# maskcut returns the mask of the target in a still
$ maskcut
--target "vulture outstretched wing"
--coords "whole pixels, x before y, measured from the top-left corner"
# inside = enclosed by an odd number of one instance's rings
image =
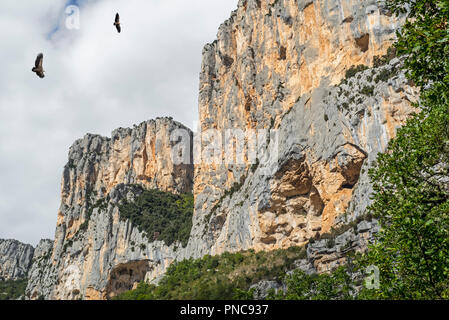
[[[119,33],[121,32],[120,19],[119,13],[116,13],[114,25],[115,25],[118,32]]]
[[[43,54],[41,53],[40,52],[37,56],[36,60],[35,61],[35,67],[38,68],[42,68],[43,60]]]
[[[31,70],[34,72],[41,78],[43,78],[45,77],[43,67],[43,54],[41,53],[39,53],[35,61],[35,67]]]

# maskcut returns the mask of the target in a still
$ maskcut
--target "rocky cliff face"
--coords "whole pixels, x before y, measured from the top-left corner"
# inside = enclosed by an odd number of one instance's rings
[[[282,118],[277,129],[277,138],[269,143],[267,150],[277,149],[276,156],[263,166],[254,166],[249,170],[242,169],[241,173],[245,178],[231,194],[216,200],[201,193],[196,195],[196,221],[192,235],[192,250],[198,249],[198,256],[208,252],[216,254],[228,250],[235,251],[245,249],[268,250],[306,244],[309,240],[329,231],[336,226],[341,216],[346,215],[353,219],[364,214],[371,190],[367,173],[378,152],[383,151],[398,128],[413,110],[409,104],[416,96],[415,90],[408,85],[404,75],[397,71],[401,61],[395,58],[387,65],[358,73],[355,77],[338,86],[323,85],[302,96]],[[204,208],[208,205],[215,205],[214,210]],[[226,175],[222,175],[222,183],[226,182]],[[206,223],[200,221],[207,218]]]
[[[114,295],[118,287],[111,277],[119,266],[124,270],[136,271],[132,266],[133,261],[148,260],[146,267],[137,264],[137,274],[136,282],[142,281],[148,272],[161,268],[165,270],[165,263],[171,263],[176,255],[173,252],[176,244],[169,248],[164,243],[150,240],[128,221],[121,220],[118,209],[119,202],[125,199],[132,201],[141,191],[136,185],[150,189],[154,188],[175,193],[187,193],[192,191],[193,165],[173,163],[173,152],[181,152],[175,148],[176,130],[181,130],[189,135],[190,131],[182,125],[167,118],[162,118],[145,122],[131,129],[120,129],[113,131],[111,139],[95,135],[86,135],[83,139],[76,141],[70,149],[68,163],[64,169],[62,184],[62,199],[57,221],[55,240],[52,248],[43,243],[42,251],[46,259],[40,259],[41,267],[33,267],[27,291],[29,298],[43,297],[51,299],[103,299]],[[134,280],[125,285],[134,285]],[[145,273],[140,268],[147,268]]]
[[[181,152],[171,138],[177,129],[188,129],[168,118],[149,121],[131,129],[118,129],[108,138],[89,135],[73,144],[63,176],[61,207],[58,214],[55,243],[40,243],[31,271],[27,294],[30,298],[44,297],[48,299],[105,299],[130,289],[141,280],[155,281],[174,260],[246,249],[267,250],[304,245],[358,219],[355,234],[348,230],[340,234],[333,249],[321,240],[308,245],[308,259],[300,264],[310,272],[325,272],[344,262],[345,249],[361,249],[377,230],[376,223],[362,220],[372,192],[367,173],[378,152],[382,152],[412,111],[411,102],[418,95],[400,70],[401,60],[397,58],[380,63],[376,58],[385,55],[402,20],[392,16],[374,0],[239,0],[237,9],[219,29],[217,41],[204,47],[200,84],[199,105],[201,134],[194,137],[199,143],[188,148],[191,153],[181,165],[174,164],[172,156]],[[195,209],[190,240],[184,249],[177,243],[169,246],[142,233],[128,221],[120,218],[119,207],[124,200],[133,201],[142,191],[136,185],[177,193],[194,191]],[[211,149],[207,136],[214,128],[219,134],[212,149],[218,148],[218,161],[205,161]],[[239,129],[231,132],[231,149],[227,150],[223,142],[227,129]],[[243,155],[240,159],[234,152],[238,143],[243,141]],[[368,66],[345,76],[351,66]],[[254,149],[249,142],[254,137],[258,144]],[[195,168],[191,165],[192,153],[196,157]],[[188,131],[189,140],[193,141],[192,132]]]
[[[268,163],[261,165],[247,157],[239,164],[226,163],[229,153],[221,154],[222,163],[212,165],[202,162],[195,166],[195,219],[190,248],[197,255],[252,248],[266,250],[304,244],[317,234],[328,232],[334,224],[335,219],[346,212],[366,177],[367,166],[384,148],[411,111],[410,102],[415,95],[402,74],[396,71],[400,62],[397,58],[392,64],[367,70],[349,81],[342,82],[347,70],[356,65],[372,66],[376,57],[383,56],[394,40],[395,32],[402,20],[393,17],[375,1],[334,0],[330,1],[293,0],[261,1],[241,0],[230,18],[219,29],[217,41],[205,47],[200,83],[200,121],[202,131],[238,128],[247,132],[253,129],[275,129],[277,134],[262,147],[271,155]],[[366,192],[355,213],[362,214],[368,200]]]
[[[31,265],[34,252],[34,248],[30,245],[21,243],[15,240],[6,240],[0,239],[0,281],[11,280],[15,280],[22,279],[26,278],[29,269]]]
[[[239,0],[237,9],[232,13],[231,18],[221,25],[215,42],[204,47],[200,83],[200,121],[203,129],[214,127],[219,129],[237,127],[241,128],[254,127],[263,128],[268,127],[272,118],[278,117],[295,104],[298,98],[316,88],[326,80],[329,85],[339,84],[347,69],[354,65],[371,65],[375,56],[383,55],[394,39],[395,33],[401,21],[392,16],[374,0],[355,1],[351,0]]]

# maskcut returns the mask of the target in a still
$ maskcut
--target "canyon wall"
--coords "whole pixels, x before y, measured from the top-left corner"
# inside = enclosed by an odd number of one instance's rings
[[[270,141],[266,150],[272,150],[270,159],[265,163],[241,169],[242,181],[229,192],[217,200],[208,196],[211,187],[207,187],[207,192],[196,195],[194,224],[190,250],[200,256],[206,253],[218,254],[225,251],[237,251],[245,249],[268,250],[305,245],[311,239],[317,238],[337,227],[345,215],[345,224],[364,214],[372,192],[367,172],[374,162],[377,154],[385,149],[398,128],[414,110],[411,106],[417,95],[416,90],[410,86],[403,73],[399,71],[401,61],[396,58],[386,65],[365,70],[338,86],[323,85],[302,96],[282,118],[276,132],[276,138]],[[217,175],[225,183],[227,174]],[[389,79],[381,80],[387,74]]]
[[[269,250],[304,244],[312,237],[330,231],[336,218],[346,212],[357,191],[360,178],[366,179],[366,165],[375,159],[377,153],[384,150],[398,128],[412,111],[410,104],[416,94],[399,71],[400,60],[395,59],[392,65],[380,66],[361,72],[349,82],[344,81],[347,71],[355,66],[371,66],[388,51],[403,20],[393,16],[376,1],[328,0],[289,0],[263,1],[241,0],[228,21],[220,26],[217,40],[204,48],[200,84],[199,106],[201,131],[205,133],[214,128],[222,132],[234,128],[249,132],[255,129],[275,130],[275,137],[264,146],[271,158],[263,165],[248,158],[248,147],[241,163],[229,163],[230,154],[224,151],[217,162],[211,164],[200,161],[195,167],[195,213],[190,250],[198,257],[204,254],[245,249]],[[358,211],[362,213],[369,199],[364,199]],[[203,152],[207,151],[208,141],[203,141]]]
[[[32,299],[107,299],[132,288],[140,281],[157,281],[172,262],[186,258],[246,249],[267,250],[304,245],[364,216],[371,191],[368,174],[378,152],[384,151],[389,141],[413,111],[411,104],[418,94],[401,72],[401,58],[378,59],[387,53],[403,20],[393,16],[375,0],[240,0],[230,19],[220,26],[216,41],[205,46],[200,77],[199,107],[200,123],[197,136],[180,124],[167,118],[152,120],[130,129],[118,129],[108,138],[88,134],[72,146],[63,174],[61,207],[58,213],[55,241],[39,243],[30,273],[27,296]],[[140,232],[130,221],[120,217],[119,206],[124,201],[134,201],[143,191],[135,185],[176,193],[193,192],[195,197],[193,227],[186,248],[177,243],[169,246]],[[377,227],[375,222],[357,221],[361,236],[339,235],[338,246],[334,251],[319,240],[308,247],[307,266],[319,272],[329,271],[343,261],[344,246],[361,247],[366,237],[371,237]],[[172,134],[179,129],[188,132],[188,155],[184,164],[176,164],[172,157],[182,152]],[[208,132],[219,133],[217,161],[207,162],[211,144],[206,137]],[[233,152],[238,134],[243,134],[243,156],[239,157]],[[230,151],[225,148],[227,129],[235,129]],[[249,141],[254,137],[258,143],[253,157]],[[367,66],[349,74],[353,66]]]
[[[39,253],[33,265],[27,290],[27,296],[33,299],[43,296],[47,299],[103,299],[111,297],[117,293],[115,280],[110,277],[117,266],[143,260],[147,261],[146,267],[136,264],[138,269],[146,268],[143,276],[129,282],[123,289],[132,289],[133,283],[143,281],[147,272],[159,274],[176,258],[176,243],[169,248],[162,242],[149,239],[127,220],[120,219],[118,207],[120,202],[125,199],[130,201],[142,192],[138,185],[148,189],[157,189],[174,193],[188,193],[192,191],[193,166],[188,164],[174,164],[172,152],[181,152],[176,149],[176,131],[180,130],[190,135],[192,131],[167,117],[145,122],[133,128],[115,130],[110,138],[89,134],[74,143],[70,149],[67,164],[63,170],[61,204],[58,214],[54,245],[50,246],[46,243],[39,244]]]

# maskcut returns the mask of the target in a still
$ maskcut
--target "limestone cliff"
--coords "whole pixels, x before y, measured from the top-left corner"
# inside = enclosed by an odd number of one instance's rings
[[[375,59],[386,54],[402,21],[392,16],[375,0],[354,1],[348,0],[289,0],[263,1],[241,0],[229,19],[219,29],[217,42],[205,46],[200,82],[200,97],[199,106],[201,130],[237,128],[244,130],[265,128],[277,130],[277,137],[265,146],[265,150],[275,150],[277,157],[263,167],[245,158],[244,164],[225,164],[229,154],[222,153],[223,164],[209,164],[202,162],[195,166],[195,217],[190,249],[197,255],[252,248],[266,250],[304,244],[312,237],[330,230],[336,218],[346,212],[366,177],[366,167],[387,144],[412,110],[410,103],[416,93],[408,85],[403,74],[397,71],[400,61],[396,58],[392,64],[365,71],[346,83],[342,81],[350,67],[360,65],[373,66]],[[362,214],[368,200],[366,191],[355,213]]]
[[[37,259],[33,266],[27,291],[28,296],[33,299],[42,296],[48,299],[103,299],[114,294],[114,280],[111,276],[118,267],[122,268],[134,261],[147,261],[146,264],[137,263],[138,269],[143,268],[142,276],[137,275],[134,281],[129,281],[126,286],[144,280],[147,272],[161,268],[165,270],[165,262],[173,262],[176,245],[167,248],[163,242],[150,240],[128,221],[121,220],[118,209],[119,202],[125,199],[131,200],[140,192],[136,185],[150,189],[154,188],[175,193],[191,192],[192,188],[193,166],[186,164],[178,165],[172,162],[172,152],[178,151],[173,148],[172,134],[175,130],[180,129],[190,132],[187,128],[168,118],[162,118],[145,122],[131,129],[118,129],[113,132],[111,138],[88,134],[83,139],[76,141],[70,149],[68,163],[64,169],[62,181],[62,199],[57,221],[54,245],[50,247],[46,245],[41,250],[46,259]],[[41,263],[40,267],[36,267],[35,263]],[[133,287],[122,287],[129,290]]]
[[[212,127],[220,129],[236,127],[242,128],[253,127],[268,127],[272,118],[277,118],[294,105],[298,98],[316,88],[325,81],[330,85],[338,84],[347,70],[354,65],[372,65],[375,56],[384,55],[394,39],[396,31],[401,22],[390,14],[374,0],[239,0],[237,9],[232,13],[231,18],[221,25],[215,42],[205,46],[203,53],[203,61],[200,79],[200,95],[199,108],[202,130]]]
[[[0,281],[9,280],[15,280],[22,279],[26,278],[29,269],[31,265],[34,252],[34,248],[30,245],[21,243],[15,240],[8,240],[0,239]]]
[[[372,192],[367,173],[378,152],[382,152],[413,109],[410,102],[418,95],[400,70],[401,58],[389,59],[380,64],[377,58],[386,54],[403,20],[391,16],[376,0],[240,0],[230,19],[220,26],[217,41],[204,47],[199,92],[200,133],[195,136],[182,125],[167,118],[149,121],[133,128],[113,131],[111,139],[89,134],[71,147],[62,180],[62,196],[54,243],[40,243],[31,271],[27,293],[29,298],[64,299],[105,299],[130,289],[141,280],[156,281],[174,260],[245,249],[270,250],[308,244],[337,228],[342,228],[357,219],[356,236],[348,230],[338,235],[335,248],[329,248],[323,239],[308,245],[308,259],[302,265],[315,272],[327,271],[344,262],[344,250],[362,248],[377,230],[376,222],[362,220]],[[196,199],[193,226],[188,244],[184,248],[178,243],[170,245],[144,234],[129,221],[120,217],[119,204],[138,198],[142,191],[137,185],[176,193],[193,192]],[[220,147],[218,163],[203,161],[210,145],[202,136],[212,128],[224,134],[227,129],[239,129],[243,134],[243,160],[238,163],[236,155]],[[201,141],[187,149],[191,152],[184,165],[173,163],[172,153],[179,153],[171,136],[176,129],[187,130],[190,140]],[[255,152],[263,158],[250,156],[249,134],[256,134],[256,140],[262,142]],[[363,65],[367,67],[347,73],[352,67]],[[221,137],[217,144],[223,146]]]
[[[192,232],[191,247],[199,255],[209,252],[214,254],[229,250],[234,251],[245,249],[267,250],[305,244],[310,240],[330,231],[344,215],[348,216],[347,222],[363,215],[368,204],[371,190],[367,173],[378,152],[383,151],[398,128],[413,110],[410,104],[416,97],[416,91],[409,86],[403,73],[397,71],[401,60],[395,59],[386,65],[361,72],[344,84],[337,86],[323,85],[302,96],[279,122],[277,140],[271,141],[269,146],[275,143],[278,157],[262,166],[254,166],[249,170],[241,169],[240,175],[246,177],[231,194],[216,200],[203,193],[196,194],[196,207],[194,228]],[[380,80],[386,73],[391,79]],[[221,175],[222,183],[226,182],[226,175]]]

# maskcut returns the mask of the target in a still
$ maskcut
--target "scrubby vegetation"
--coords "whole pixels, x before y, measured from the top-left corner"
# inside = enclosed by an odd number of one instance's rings
[[[186,260],[172,264],[157,287],[142,282],[136,290],[125,293],[115,298],[121,300],[148,300],[161,299],[176,300],[180,299],[209,300],[238,299],[242,297],[242,293],[248,291],[251,285],[263,279],[282,279],[287,271],[293,269],[293,262],[306,256],[305,248],[299,247],[292,247],[286,250],[277,250],[269,252],[256,252],[252,250],[235,253],[225,253],[219,256],[206,256],[198,260]]]
[[[24,296],[26,287],[27,285],[27,280],[23,279],[24,280],[14,280],[0,281],[0,300],[14,300],[18,299],[23,296]]]
[[[373,60],[373,67],[376,68],[387,64],[393,59],[397,57],[397,51],[395,47],[391,47],[389,48],[388,48],[387,52],[388,53],[383,56],[375,56]]]
[[[245,181],[247,177],[246,175],[241,176],[241,177],[239,182],[234,182],[230,189],[226,190],[224,193],[213,207],[209,214],[205,216],[205,222],[209,222],[211,218],[222,204],[224,200],[228,197],[232,197],[234,193],[239,192],[243,186]],[[251,167],[251,170],[254,172],[259,164],[259,161],[257,161],[256,167]]]
[[[360,72],[364,71],[368,69],[369,69],[369,67],[365,65],[359,65],[357,66],[353,66],[348,69],[345,74],[345,80],[347,80],[353,77]]]
[[[287,275],[285,279],[286,287],[286,291],[280,290],[277,293],[272,290],[269,294],[268,299],[285,300],[351,300],[356,298],[356,292],[353,281],[349,272],[346,267],[340,267],[332,273],[329,273],[308,275],[299,270],[290,275]]]
[[[235,253],[225,253],[219,256],[206,256],[201,259],[195,260],[190,259],[173,264],[164,276],[158,286],[141,282],[136,289],[123,293],[113,299],[120,300],[254,300],[255,289],[249,287],[263,280],[270,280],[277,281],[281,288],[276,291],[272,289],[267,292],[266,300],[342,300],[371,299],[376,298],[375,291],[363,287],[364,276],[363,272],[359,272],[361,266],[356,257],[353,263],[349,263],[338,268],[333,273],[313,274],[309,275],[298,269],[292,272],[287,272],[295,269],[294,262],[306,257],[305,247],[292,247],[286,250],[277,250],[269,252],[256,252],[252,250]]]
[[[187,244],[192,226],[192,222],[194,203],[194,199],[192,194],[187,194],[177,195],[170,193],[157,190],[144,190],[141,195],[131,202],[126,201],[119,206],[120,217],[123,219],[129,219],[140,231],[145,233],[150,240],[157,240],[164,241],[168,246],[177,241],[181,242],[184,247]]]
[[[374,86],[366,86],[362,88],[361,93],[362,94],[368,96],[373,96],[374,92]]]

